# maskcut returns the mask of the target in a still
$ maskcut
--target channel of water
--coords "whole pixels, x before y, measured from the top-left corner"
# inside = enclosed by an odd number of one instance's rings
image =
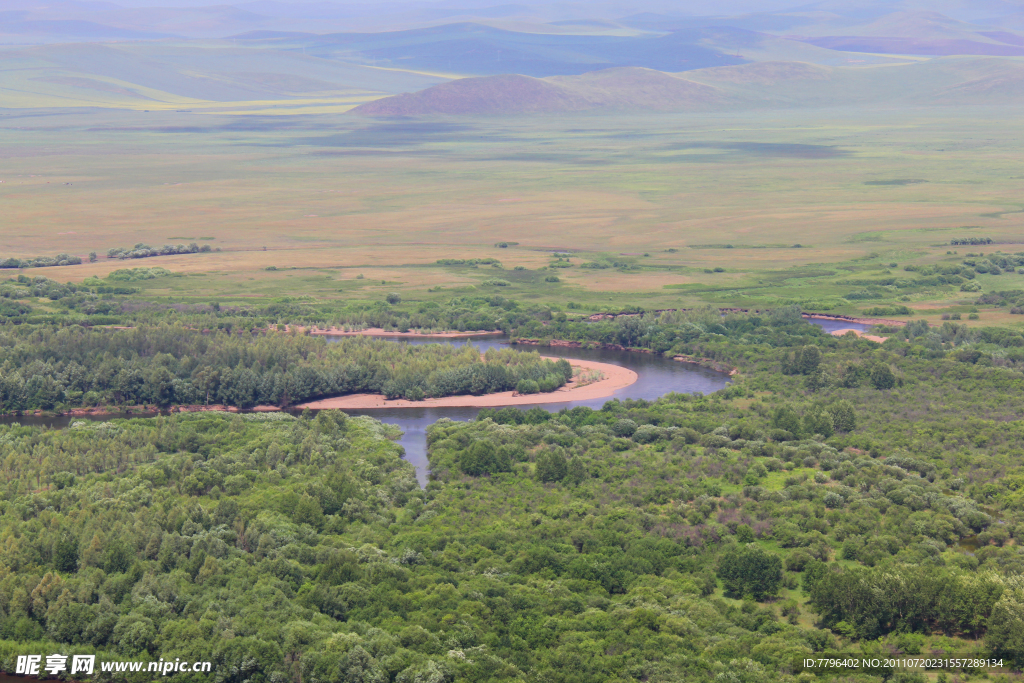
[[[708,394],[723,388],[730,382],[726,374],[655,355],[612,350],[594,350],[559,347],[545,347],[537,349],[542,355],[570,359],[590,360],[627,367],[638,373],[638,381],[604,398],[537,405],[550,413],[577,406],[584,406],[598,409],[611,399],[654,399],[671,392]],[[426,429],[440,418],[465,421],[475,419],[481,409],[471,407],[392,408],[387,407],[345,411],[351,414],[369,415],[384,422],[397,425],[404,431],[399,443],[405,448],[407,459],[414,464],[421,486],[426,484],[428,473],[426,446]],[[509,345],[507,340],[493,337],[470,338],[459,340],[412,339],[397,337],[385,338],[417,345],[443,341],[458,345],[471,344],[482,353],[489,348],[503,348]],[[526,410],[534,406],[524,405],[516,408]]]
[[[611,399],[640,399],[653,400],[670,392],[710,394],[723,388],[729,384],[728,375],[691,364],[671,360],[658,355],[611,350],[556,347],[545,347],[536,349],[546,356],[595,361],[627,367],[638,373],[638,381],[603,398],[537,405],[550,413],[579,405],[598,409]],[[406,459],[415,466],[417,478],[421,486],[425,486],[429,475],[426,447],[426,429],[440,418],[464,421],[474,420],[481,409],[472,407],[389,408],[384,407],[345,411],[355,415],[367,415],[402,428],[403,434],[398,443],[405,448]],[[28,415],[0,417],[0,424],[16,422],[25,425],[65,428],[75,421],[86,419],[105,420],[147,416],[136,414],[110,414],[100,417],[44,416]],[[510,345],[507,339],[488,336],[459,339],[388,337],[382,338],[415,345],[435,343],[471,344],[482,353],[489,348],[502,348]],[[866,325],[842,321],[810,320],[830,332],[835,329],[868,329]],[[329,343],[342,337],[326,337]],[[516,408],[526,410],[533,406],[523,405]]]

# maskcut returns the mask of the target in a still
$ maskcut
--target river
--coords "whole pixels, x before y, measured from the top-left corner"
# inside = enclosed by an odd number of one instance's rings
[[[547,356],[596,361],[627,367],[638,373],[638,381],[604,398],[537,405],[550,413],[576,406],[585,406],[597,409],[610,399],[641,399],[652,400],[671,392],[708,394],[724,388],[730,381],[725,374],[690,364],[667,359],[658,355],[611,350],[594,350],[560,347],[538,347],[538,351]],[[417,479],[425,487],[429,474],[426,447],[426,429],[440,418],[466,421],[474,419],[481,409],[472,407],[392,408],[345,410],[353,415],[367,415],[402,428],[403,434],[398,443],[405,448],[406,459],[415,466]],[[473,337],[467,339],[386,337],[382,338],[415,345],[435,343],[471,344],[482,353],[489,348],[509,347],[508,340],[491,336]],[[140,417],[139,414],[113,414],[98,418],[38,416],[30,415],[0,417],[0,424],[16,422],[20,424],[64,428],[77,420]],[[813,319],[808,321],[823,327],[827,332],[837,329],[868,329],[867,325],[842,321]],[[336,341],[342,337],[327,337],[328,342]],[[516,406],[525,411],[532,406]]]
[[[611,399],[654,399],[671,392],[708,394],[723,388],[730,382],[725,374],[656,355],[612,350],[592,350],[561,347],[540,347],[535,350],[547,356],[596,361],[627,367],[638,373],[638,381],[604,398],[537,405],[550,413],[577,406],[585,406],[598,409]],[[399,426],[404,432],[399,442],[405,449],[407,458],[416,468],[417,478],[424,487],[428,476],[428,466],[426,450],[426,429],[440,418],[466,421],[474,419],[481,409],[472,407],[436,407],[432,408],[377,408],[345,411],[351,414],[371,416],[384,422]],[[509,347],[507,340],[491,336],[458,340],[436,339],[383,338],[413,344],[447,342],[456,345],[471,344],[483,353],[489,348]],[[516,408],[526,410],[533,406],[525,405]],[[518,347],[531,350],[535,347]]]

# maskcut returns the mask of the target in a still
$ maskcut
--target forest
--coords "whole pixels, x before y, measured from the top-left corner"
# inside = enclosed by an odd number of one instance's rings
[[[355,393],[381,393],[390,398],[418,399],[463,394],[482,394],[514,390],[524,393],[551,392],[571,380],[573,370],[567,361],[542,359],[536,352],[492,348],[483,357],[473,347],[438,344],[415,346],[365,337],[347,337],[328,341],[322,337],[271,332],[235,334],[218,330],[204,332],[177,325],[116,330],[10,324],[0,327],[0,413],[39,409],[57,411],[80,407],[153,405],[157,406],[222,404],[246,409],[256,405],[287,406],[323,397]]]
[[[806,669],[804,659],[839,653],[997,658],[996,678],[1024,666],[1024,467],[1020,458],[1024,427],[1024,338],[1015,330],[917,322],[884,330],[885,343],[827,335],[793,308],[724,314],[714,309],[629,314],[597,321],[568,320],[514,301],[452,300],[451,315],[500,308],[513,336],[538,342],[560,339],[711,360],[738,369],[728,388],[707,396],[672,393],[653,401],[611,400],[598,410],[484,409],[473,422],[438,421],[427,430],[430,482],[421,490],[390,425],[341,413],[178,414],[144,419],[74,422],[65,430],[0,424],[0,662],[7,671],[18,654],[58,651],[126,660],[183,657],[212,660],[218,681],[454,683],[458,681],[650,682],[965,681],[986,674],[969,666],[924,674],[887,668],[836,672]],[[513,349],[481,354],[444,345],[402,346],[357,337],[330,344],[315,336],[248,326],[232,311],[184,311],[161,324],[146,323],[142,306],[131,330],[10,321],[0,329],[0,373],[6,402],[48,399],[50,408],[120,401],[282,403],[370,383],[384,393],[474,385],[465,368],[506,382],[565,373],[565,367]],[[175,680],[209,680],[207,675],[177,674]]]

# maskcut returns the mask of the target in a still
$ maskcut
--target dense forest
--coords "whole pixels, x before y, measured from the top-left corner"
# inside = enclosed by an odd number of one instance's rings
[[[776,375],[781,400],[768,404],[741,382],[711,397],[672,394],[656,401],[608,402],[602,410],[488,410],[471,424],[441,420],[428,431],[433,482],[421,491],[386,425],[330,410],[318,414],[188,415],[73,425],[65,430],[0,426],[4,565],[0,586],[0,657],[50,650],[125,659],[178,656],[213,661],[221,681],[549,681],[806,680],[800,660],[833,652],[991,654],[1013,662],[1021,653],[1024,556],[1016,542],[1023,530],[1017,487],[991,482],[1022,477],[1011,445],[1020,439],[995,422],[959,435],[939,415],[921,425],[913,452],[892,440],[892,417],[904,408],[904,390],[865,386],[824,395],[801,388],[806,375]],[[952,397],[962,410],[989,400],[969,388]],[[851,343],[834,353],[863,359],[877,351]],[[843,680],[880,681],[894,671],[844,675]],[[893,680],[924,680],[898,673]]]
[[[731,386],[710,396],[670,394],[655,401],[610,401],[600,410],[487,409],[470,423],[440,420],[427,431],[431,482],[421,490],[388,425],[339,413],[195,414],[104,422],[78,421],[65,430],[0,425],[0,667],[10,671],[15,654],[58,651],[124,659],[182,658],[211,660],[218,681],[454,683],[464,681],[620,682],[925,681],[921,674],[882,669],[835,672],[804,669],[803,659],[833,653],[981,656],[1005,659],[1005,671],[1024,666],[1024,523],[1024,337],[1016,330],[918,322],[883,330],[884,344],[825,334],[792,307],[763,312],[637,311],[591,322],[498,297],[460,299],[416,314],[419,304],[356,305],[328,320],[354,326],[408,324],[475,329],[479,320],[539,345],[557,339],[707,359],[739,369]],[[568,380],[572,369],[530,353],[395,344],[355,337],[337,343],[276,327],[307,322],[290,303],[263,311],[155,308],[120,294],[24,277],[0,288],[0,305],[22,306],[28,289],[86,317],[114,316],[132,329],[109,329],[37,319],[35,310],[15,312],[0,329],[0,393],[5,411],[146,403],[286,404],[352,390],[410,397],[491,391]],[[949,670],[936,680],[967,680],[979,671]],[[123,280],[160,276],[149,269],[132,269]]]
[[[347,337],[331,341],[307,335],[267,332],[234,334],[224,331],[199,331],[175,325],[116,330],[11,324],[0,327],[0,411],[48,410],[90,406],[223,404],[243,408],[262,405],[286,406],[327,396],[366,392],[417,400],[427,397],[490,393],[513,390],[530,393],[554,391],[572,378],[573,370],[567,361],[544,360],[535,352],[491,348],[483,357],[473,347],[436,344],[415,346],[364,337]]]

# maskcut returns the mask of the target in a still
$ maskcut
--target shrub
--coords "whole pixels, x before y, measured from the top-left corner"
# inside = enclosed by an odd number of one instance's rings
[[[402,299],[398,293],[392,292],[386,295],[386,299],[387,303],[394,305],[401,303]]]
[[[827,508],[834,509],[840,508],[844,506],[845,502],[844,498],[836,492],[829,492],[823,497],[823,502]]]
[[[612,430],[615,435],[621,437],[628,437],[633,435],[637,430],[638,426],[636,422],[630,419],[619,419],[612,426]]]
[[[529,379],[525,379],[519,381],[516,387],[516,391],[521,394],[534,394],[539,392],[540,388],[537,381]]]
[[[632,436],[633,440],[638,443],[651,443],[667,437],[667,433],[665,429],[650,425],[643,425],[636,429]]]

